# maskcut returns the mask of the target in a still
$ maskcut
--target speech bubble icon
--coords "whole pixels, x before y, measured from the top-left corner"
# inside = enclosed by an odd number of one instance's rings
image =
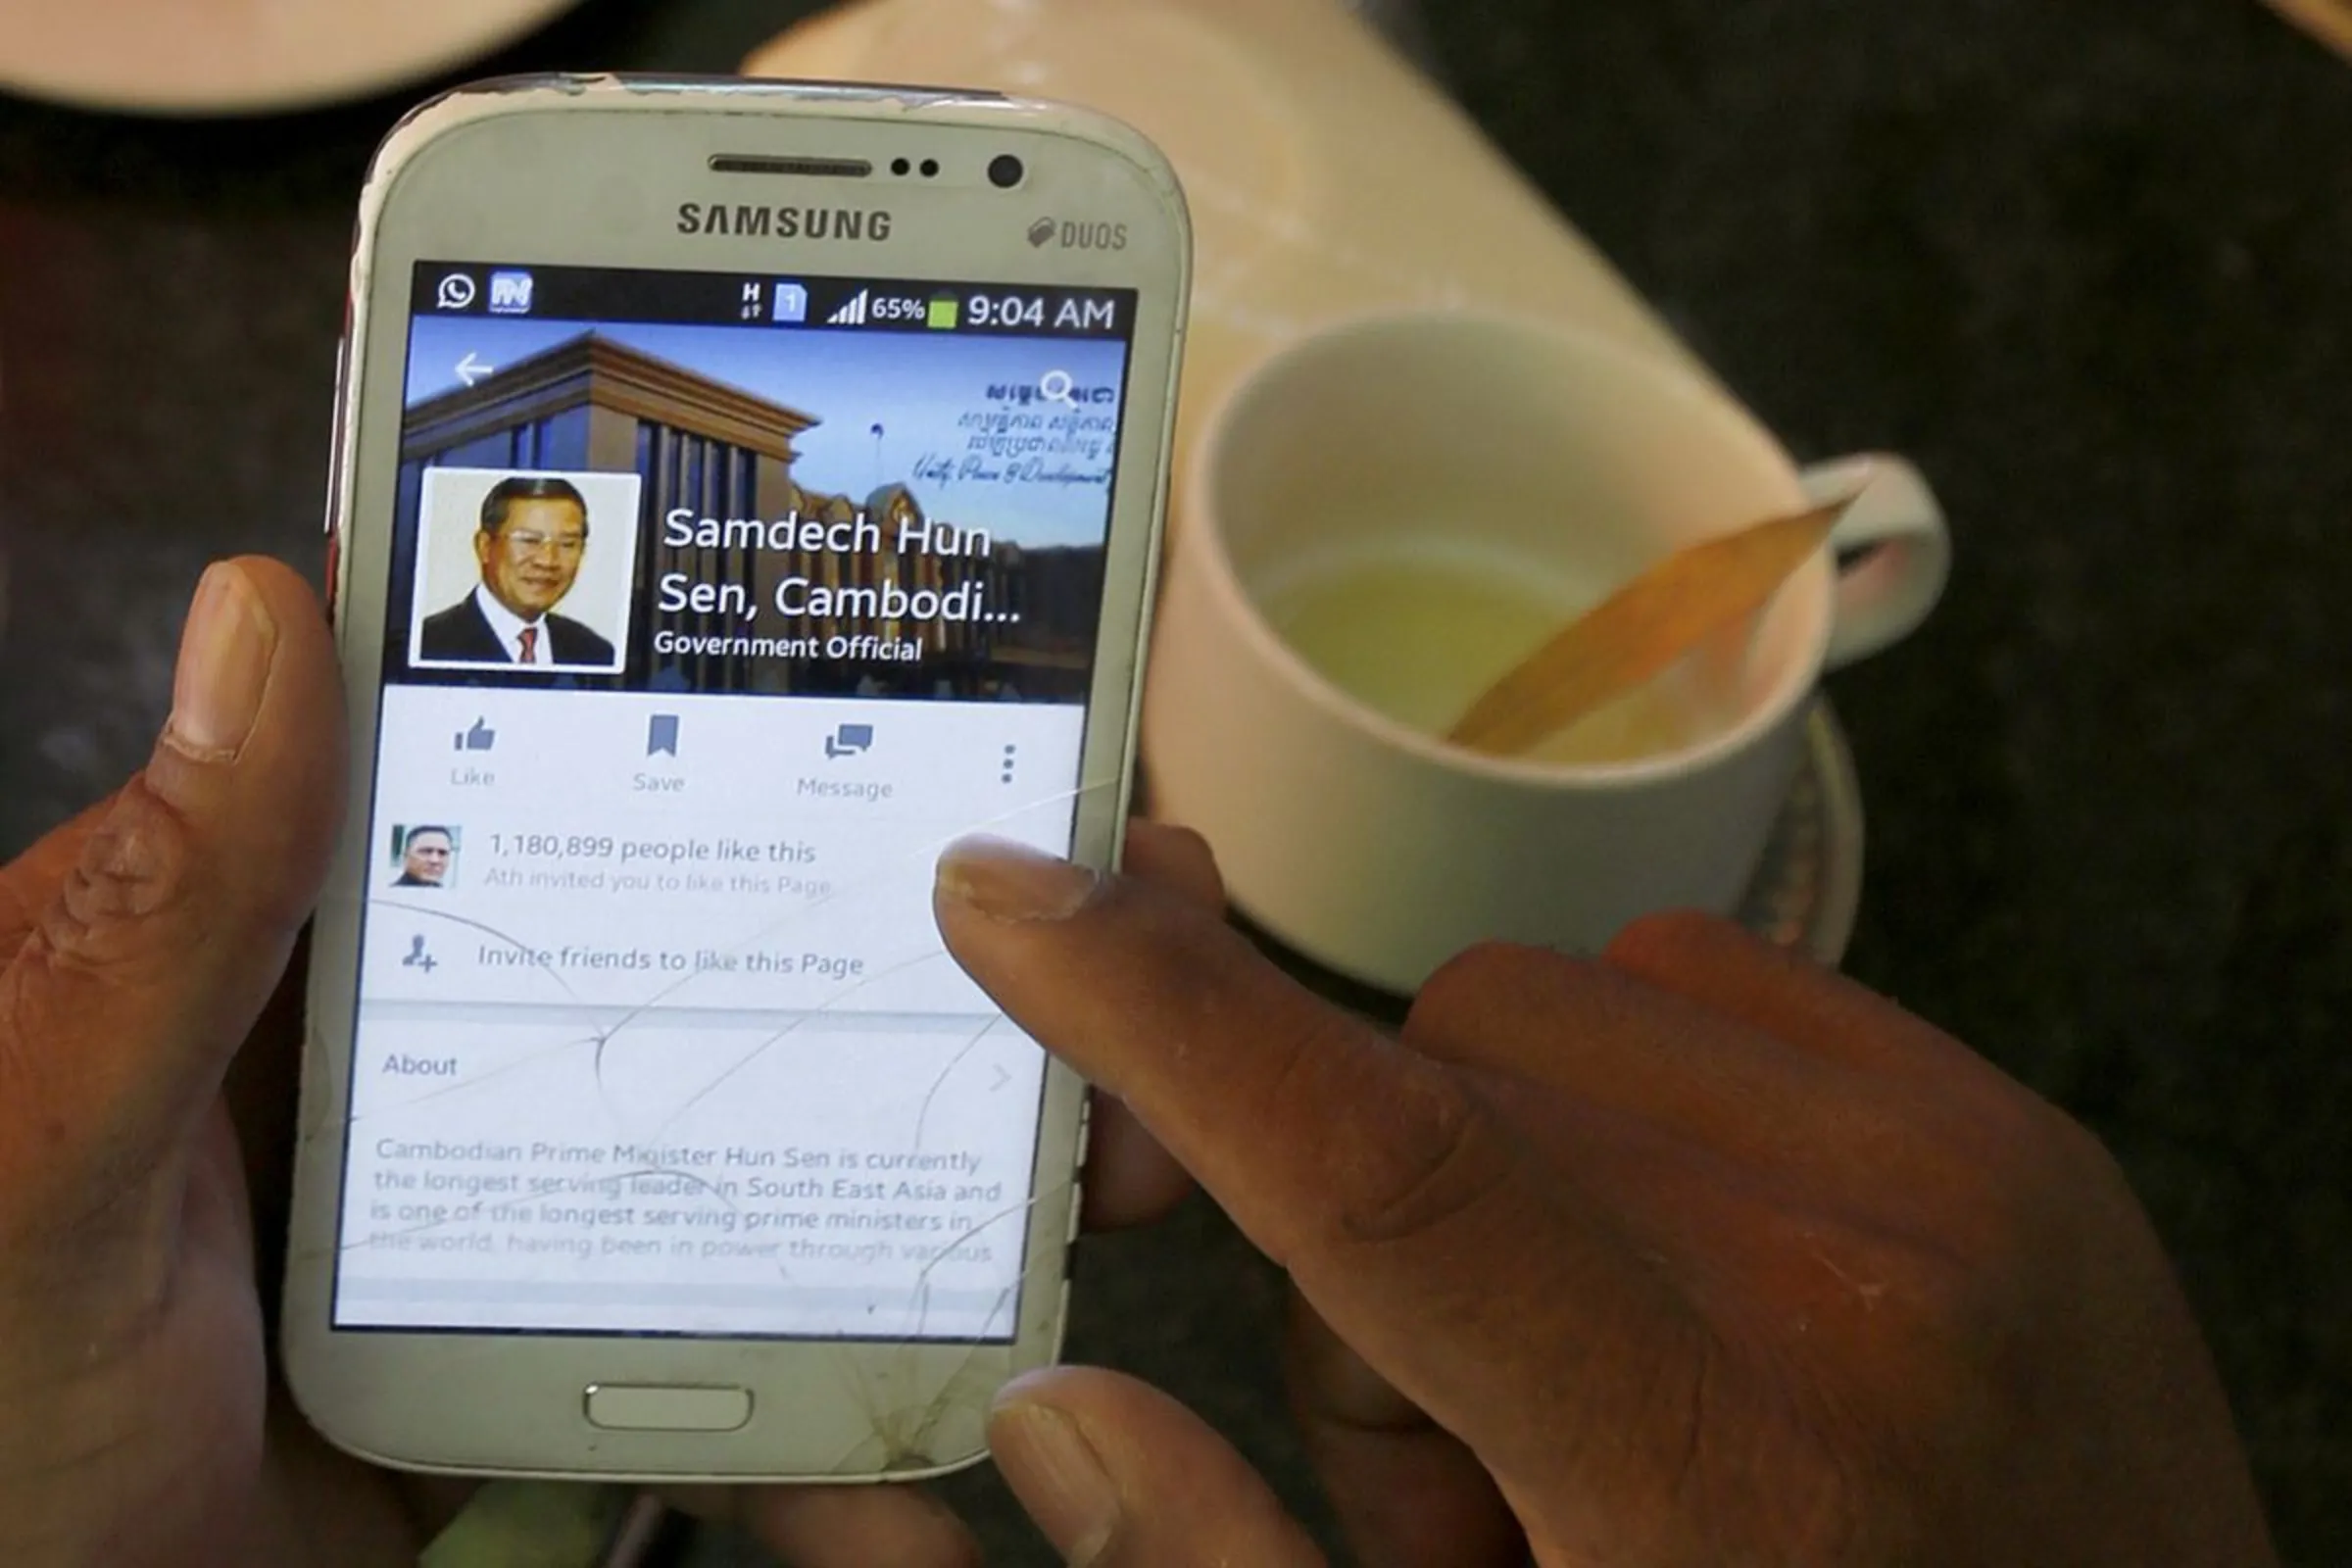
[[[664,753],[673,757],[678,756],[679,716],[675,714],[655,714],[650,717],[646,750],[647,757]]]
[[[827,757],[834,758],[861,753],[870,748],[873,740],[874,725],[844,723],[839,725],[835,734],[827,738],[825,748]]]

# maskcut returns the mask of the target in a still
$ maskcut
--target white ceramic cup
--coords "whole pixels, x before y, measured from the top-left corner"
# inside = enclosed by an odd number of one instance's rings
[[[1803,760],[1803,714],[1819,674],[1894,643],[1927,617],[1946,581],[1950,547],[1937,505],[1917,472],[1899,459],[1869,454],[1799,472],[1780,444],[1740,406],[1675,363],[1550,323],[1446,313],[1366,317],[1315,333],[1264,361],[1215,412],[1179,476],[1144,706],[1142,763],[1149,813],[1200,830],[1216,850],[1237,911],[1301,956],[1356,982],[1408,994],[1451,955],[1490,938],[1593,953],[1635,916],[1665,908],[1736,909]],[[1499,759],[1468,752],[1345,689],[1288,644],[1272,620],[1301,580],[1372,562],[1431,559],[1559,598],[1561,621],[1678,546],[1821,501],[1858,495],[1831,539],[1753,618],[1669,672],[1691,702],[1669,707],[1688,727],[1681,741],[1604,760]],[[1453,697],[1463,707],[1486,682],[1473,678]],[[1494,628],[1465,622],[1458,635],[1473,642]]]

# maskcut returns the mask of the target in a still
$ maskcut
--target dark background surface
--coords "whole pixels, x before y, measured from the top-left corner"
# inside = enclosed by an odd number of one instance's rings
[[[2352,71],[2247,0],[1453,0],[1428,18],[1439,69],[1478,118],[1803,458],[1886,446],[1911,454],[1941,491],[1957,537],[1952,590],[1926,632],[1830,684],[1856,749],[1870,816],[1868,890],[1849,966],[2087,1119],[2117,1150],[2155,1215],[2216,1347],[2289,1561],[2332,1565],[2352,1551],[2352,1172],[2333,1140],[2352,1117],[2352,820],[2342,759],[2352,756]],[[12,853],[139,765],[164,710],[183,601],[208,558],[248,549],[317,564],[333,352],[356,185],[376,135],[421,88],[382,102],[275,120],[185,125],[104,119],[0,98],[0,516],[12,578],[0,663],[0,852]],[[1092,1243],[1081,1264],[1071,1354],[1139,1368],[1197,1403],[1312,1507],[1277,1412],[1269,1328],[1276,1288],[1216,1216],[1197,1207],[1158,1232]],[[749,0],[597,0],[495,64],[721,71],[806,7]],[[951,1484],[1008,1560],[1040,1561],[983,1471]]]

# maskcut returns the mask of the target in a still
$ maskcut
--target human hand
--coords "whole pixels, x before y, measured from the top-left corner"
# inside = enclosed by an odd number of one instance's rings
[[[252,558],[214,567],[200,587],[181,648],[171,719],[140,775],[0,870],[0,1562],[57,1568],[167,1568],[176,1564],[406,1566],[468,1494],[465,1485],[394,1476],[333,1451],[301,1421],[270,1373],[266,1331],[283,1221],[300,1013],[298,985],[272,990],[318,896],[343,810],[345,715],[333,647],[313,590],[283,564]],[[967,1531],[918,1487],[691,1489],[673,1500],[741,1523],[796,1568],[945,1567],[976,1558]],[[1112,1225],[1167,1206],[1183,1175],[1111,1104],[1101,1107],[1088,1222]]]
[[[2255,1565],[2275,1560],[2221,1387],[2152,1230],[2110,1156],[2081,1128],[1951,1039],[1877,995],[1713,919],[1680,914],[1638,922],[1596,962],[1502,945],[1472,950],[1432,977],[1396,1042],[1311,997],[1210,915],[1152,887],[980,841],[942,860],[936,915],[958,961],[1036,1038],[1125,1103],[1295,1283],[1294,1403],[1350,1543],[1368,1566],[1852,1564]],[[999,1466],[1060,1551],[1095,1568],[1231,1562],[1277,1568],[1320,1559],[1260,1479],[1205,1425],[1162,1395],[1109,1372],[1056,1367],[1008,1388],[991,1427]]]

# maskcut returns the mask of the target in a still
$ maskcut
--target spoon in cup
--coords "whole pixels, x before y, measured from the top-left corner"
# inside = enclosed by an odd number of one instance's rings
[[[1451,743],[1494,756],[1518,756],[1659,675],[1704,641],[1762,608],[1786,579],[1819,549],[1855,498],[1848,499],[1769,519],[1682,548],[1648,568],[1560,631],[1488,688],[1446,734]]]

